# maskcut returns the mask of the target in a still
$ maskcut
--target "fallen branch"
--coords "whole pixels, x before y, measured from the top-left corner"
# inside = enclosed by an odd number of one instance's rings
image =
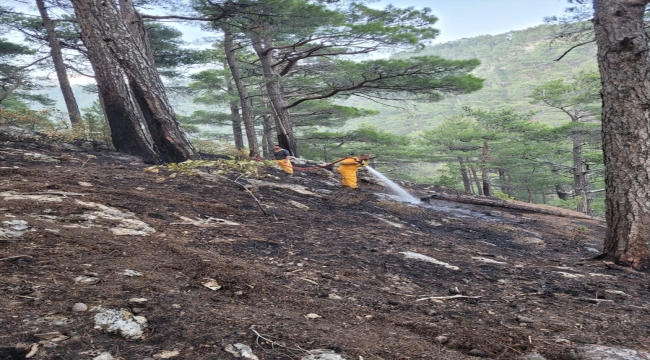
[[[599,303],[603,302],[614,303],[614,300],[605,299],[591,298],[582,298],[582,300],[587,302],[594,303],[598,304]]]
[[[239,182],[235,180],[232,180],[224,176],[217,174],[209,174],[220,178],[221,178],[234,183],[242,187],[256,202],[263,213],[268,216],[268,214],[264,209],[261,203],[255,196],[248,188],[246,185]]]
[[[434,300],[443,300],[459,298],[464,298],[475,299],[483,297],[481,296],[471,296],[457,295],[453,295],[451,296],[447,296],[429,297],[421,298],[414,301]]]
[[[22,258],[26,258],[33,259],[33,257],[28,255],[16,255],[18,256],[14,256],[5,258],[1,258],[0,261],[10,261]]]
[[[252,327],[249,329],[255,333],[257,337],[256,341],[260,346],[259,342],[259,338],[271,344],[271,346],[276,346],[290,350],[303,352],[304,353],[311,355],[311,352],[308,351],[299,347],[295,348],[289,347],[281,344],[270,339],[266,337],[265,337],[259,333]]]

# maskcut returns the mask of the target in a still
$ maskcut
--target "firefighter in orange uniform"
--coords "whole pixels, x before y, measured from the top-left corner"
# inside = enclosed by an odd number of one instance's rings
[[[289,175],[293,175],[293,167],[290,161],[290,157],[291,155],[289,151],[280,147],[280,145],[274,145],[274,158],[276,162],[283,171]]]
[[[371,157],[368,155],[360,155],[358,156],[351,156],[346,158],[342,161],[340,163],[338,170],[342,177],[342,185],[345,187],[349,187],[353,189],[358,189],[357,180],[357,172],[359,167],[367,165],[366,161]]]

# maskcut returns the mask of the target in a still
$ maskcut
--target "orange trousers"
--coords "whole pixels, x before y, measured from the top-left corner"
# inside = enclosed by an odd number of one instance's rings
[[[282,159],[280,160],[276,160],[280,168],[288,174],[290,175],[293,174],[293,169],[292,165],[290,161],[286,159]]]

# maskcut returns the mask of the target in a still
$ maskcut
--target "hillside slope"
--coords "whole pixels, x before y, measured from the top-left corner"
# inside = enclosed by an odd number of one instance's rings
[[[275,168],[262,168],[262,177],[246,179],[241,174],[192,176],[145,172],[139,159],[85,147],[15,139],[0,135],[0,210],[4,219],[0,224],[0,359],[72,359],[232,359],[250,346],[249,359],[469,359],[475,356],[497,359],[518,359],[536,354],[535,359],[597,359],[596,354],[619,349],[650,350],[647,322],[649,289],[646,275],[611,264],[588,260],[600,249],[605,225],[598,219],[574,218],[570,212],[547,216],[534,208],[515,210],[500,206],[482,206],[448,201],[441,188],[407,188],[414,196],[431,198],[429,203],[410,205],[390,200],[383,185],[361,181],[362,191],[340,189],[338,175],[326,170],[300,171],[288,178]]]
[[[569,79],[580,71],[597,70],[595,45],[591,44],[576,48],[560,61],[556,61],[571,45],[552,42],[555,27],[550,25],[542,25],[528,29],[497,35],[486,35],[430,46],[417,53],[398,54],[398,57],[432,55],[453,59],[463,59],[478,58],[482,64],[473,72],[476,76],[486,79],[483,89],[471,94],[454,96],[435,103],[419,103],[409,104],[406,110],[392,107],[379,107],[376,103],[358,98],[351,98],[343,102],[346,105],[371,108],[382,111],[379,115],[370,116],[350,121],[346,127],[353,128],[362,123],[372,124],[399,134],[408,134],[422,129],[436,126],[447,116],[460,113],[463,106],[487,109],[498,109],[511,107],[523,112],[531,110],[539,112],[534,119],[538,121],[553,124],[565,123],[569,121],[564,114],[530,103],[530,95],[535,87],[553,79]],[[396,102],[396,106],[405,106]]]

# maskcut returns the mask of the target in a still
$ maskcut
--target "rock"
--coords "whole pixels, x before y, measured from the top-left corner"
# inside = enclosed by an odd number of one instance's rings
[[[94,150],[94,145],[90,142],[85,141],[81,143],[80,146],[82,149],[87,151],[90,150]]]
[[[436,336],[434,340],[439,343],[442,344],[447,343],[449,341],[449,337],[444,335],[440,335],[442,336]]]
[[[32,142],[40,139],[41,137],[35,133],[31,131],[23,129],[19,127],[13,126],[2,126],[0,129],[0,141],[23,141]]]
[[[100,278],[93,276],[79,276],[74,279],[76,283],[87,285],[91,285],[96,284],[100,282]]]
[[[102,329],[110,333],[116,333],[127,339],[134,340],[141,339],[144,335],[144,330],[147,326],[147,319],[141,316],[135,316],[130,312],[123,309],[119,310],[105,309],[101,307],[95,307],[91,309],[98,312],[94,317],[96,329]]]
[[[368,183],[377,185],[380,184],[380,181],[375,178],[376,177],[368,176],[360,176],[357,178],[362,181]]]
[[[535,352],[531,352],[533,353],[526,354],[522,359],[523,360],[546,360],[544,357]]]
[[[153,355],[153,358],[156,359],[166,359],[175,357],[181,354],[180,353],[178,350],[174,350],[172,351],[163,351],[160,353]]]
[[[203,286],[211,290],[215,291],[221,289],[221,286],[216,280],[212,279],[208,279],[210,280],[202,284]]]
[[[75,312],[84,312],[88,310],[88,306],[86,304],[82,303],[75,303],[72,307],[72,311]]]
[[[115,358],[108,352],[104,352],[93,358],[93,360],[115,360]]]
[[[650,359],[650,353],[631,349],[619,348],[597,345],[588,345],[578,348],[582,351],[581,355],[586,360],[645,360]]]
[[[528,317],[522,316],[517,316],[517,321],[521,323],[533,323],[534,321],[534,320]]]
[[[43,154],[37,153],[24,153],[23,155],[23,159],[29,161],[40,162],[61,163],[61,161],[52,157]]]
[[[242,357],[247,359],[256,360],[260,360],[257,356],[253,354],[252,349],[247,345],[239,343],[233,344],[229,344],[224,347],[224,351],[228,352],[232,354],[237,358]]]
[[[0,238],[18,238],[22,236],[25,232],[30,231],[34,231],[29,228],[27,221],[23,220],[12,220],[8,221],[3,221],[0,226]]]
[[[517,243],[523,245],[531,245],[537,247],[543,248],[546,247],[546,243],[541,239],[536,237],[523,237],[525,238],[520,238],[513,240]]]
[[[478,349],[473,349],[468,352],[468,355],[479,357],[488,357],[488,355],[485,351]]]
[[[341,355],[337,354],[332,350],[328,349],[317,349],[309,351],[310,355],[304,356],[299,360],[345,360]]]
[[[131,298],[127,301],[131,304],[142,304],[148,301],[148,299],[144,298]]]
[[[124,269],[123,275],[130,277],[140,277],[144,275],[140,272],[134,270],[126,269],[125,271]]]

